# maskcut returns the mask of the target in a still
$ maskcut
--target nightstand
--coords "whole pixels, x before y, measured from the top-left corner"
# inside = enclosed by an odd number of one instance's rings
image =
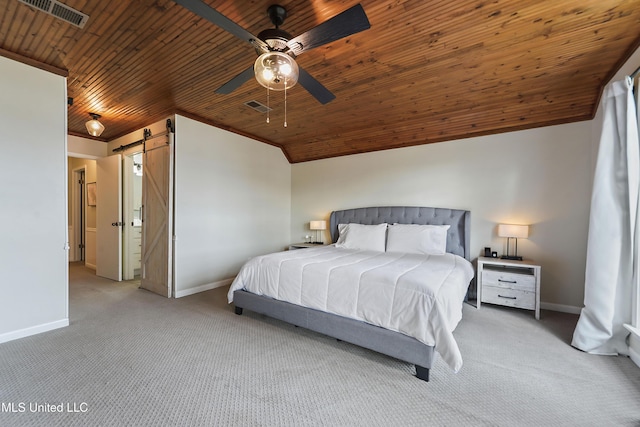
[[[529,260],[520,261],[508,260],[497,258],[479,257],[477,261],[477,289],[478,295],[477,308],[480,309],[482,303],[488,303],[536,311],[535,318],[539,320],[540,302],[540,282],[541,266],[537,265]]]
[[[317,243],[319,244],[313,243],[297,243],[289,245],[289,250],[293,250],[300,249],[308,248],[319,247],[324,245],[324,243]]]

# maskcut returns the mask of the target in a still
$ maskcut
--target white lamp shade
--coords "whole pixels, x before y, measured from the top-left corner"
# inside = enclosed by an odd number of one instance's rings
[[[517,238],[528,238],[528,230],[529,226],[527,225],[500,224],[498,226],[498,237]]]
[[[326,221],[310,221],[310,230],[326,230]]]

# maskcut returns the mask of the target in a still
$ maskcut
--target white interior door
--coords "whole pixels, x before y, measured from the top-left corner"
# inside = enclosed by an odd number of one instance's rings
[[[96,192],[96,275],[118,281],[122,281],[122,167],[121,154],[97,159]]]

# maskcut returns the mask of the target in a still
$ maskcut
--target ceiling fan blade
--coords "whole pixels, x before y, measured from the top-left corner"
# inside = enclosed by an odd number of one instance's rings
[[[360,3],[322,23],[308,31],[288,41],[287,46],[297,55],[312,49],[370,28],[370,24],[366,14]]]
[[[217,89],[216,88],[215,93],[224,94],[229,94],[246,82],[250,80],[254,75],[254,68],[253,63],[252,65],[233,78]]]
[[[333,100],[336,96],[325,87],[317,80],[307,72],[301,67],[299,67],[299,72],[298,83],[300,84],[313,96],[322,104],[326,104]]]
[[[207,20],[225,30],[235,36],[249,43],[265,52],[268,50],[267,44],[236,23],[220,13],[205,3],[200,0],[174,0],[174,2],[189,10],[202,18]]]

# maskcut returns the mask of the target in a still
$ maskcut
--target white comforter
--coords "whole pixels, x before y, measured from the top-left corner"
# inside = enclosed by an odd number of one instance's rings
[[[322,247],[282,252],[256,257],[245,264],[232,284],[228,294],[229,303],[233,302],[233,291],[243,289],[253,293],[363,321],[375,325],[403,333],[435,348],[447,364],[456,372],[462,367],[462,357],[452,333],[462,316],[462,303],[470,281],[474,274],[471,264],[463,258],[452,254],[438,255],[420,255],[396,253],[385,253],[338,248],[332,245]]]

